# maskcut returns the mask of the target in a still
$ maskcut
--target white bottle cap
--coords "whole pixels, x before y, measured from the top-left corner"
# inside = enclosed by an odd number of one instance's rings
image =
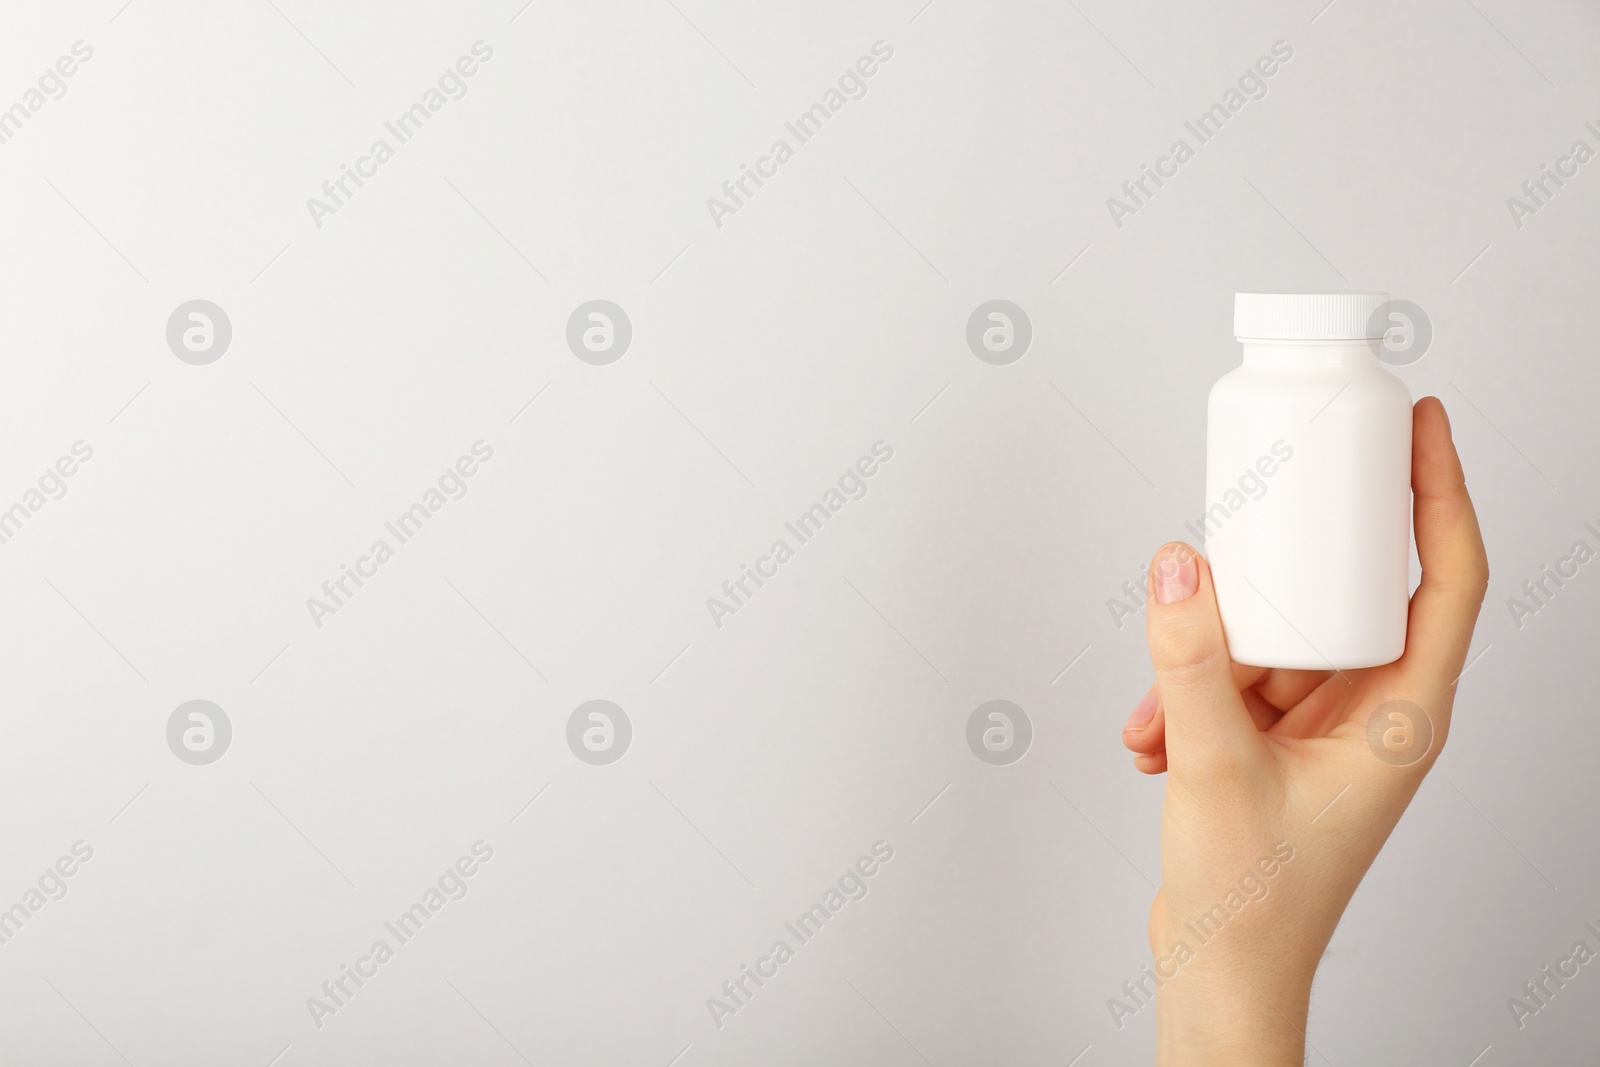
[[[1337,292],[1333,293],[1235,293],[1234,333],[1238,340],[1361,340],[1382,338],[1390,324],[1387,315],[1379,312],[1390,300],[1389,294],[1382,292]]]

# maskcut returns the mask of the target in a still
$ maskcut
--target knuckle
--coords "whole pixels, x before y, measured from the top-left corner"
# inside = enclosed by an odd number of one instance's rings
[[[1480,605],[1486,597],[1489,587],[1491,572],[1486,558],[1480,555],[1476,560],[1467,577]]]
[[[1229,667],[1226,648],[1213,630],[1203,625],[1171,620],[1163,623],[1152,636],[1152,661],[1157,671],[1170,683],[1186,685],[1212,675],[1221,667]]]
[[[1436,716],[1433,720],[1433,732],[1429,748],[1418,762],[1424,774],[1430,769],[1440,756],[1449,736],[1450,731],[1448,719],[1442,721]]]
[[[1393,781],[1413,790],[1436,763],[1448,738],[1451,720],[1448,702],[1441,702],[1426,695],[1419,695],[1413,698],[1397,697],[1378,705],[1370,712],[1365,729],[1367,745]]]

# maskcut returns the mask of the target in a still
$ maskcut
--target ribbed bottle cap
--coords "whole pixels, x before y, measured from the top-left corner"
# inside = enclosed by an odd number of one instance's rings
[[[1387,316],[1377,314],[1390,300],[1389,294],[1380,292],[1344,292],[1340,293],[1235,293],[1234,331],[1236,338],[1258,340],[1357,340],[1382,338],[1389,324]]]

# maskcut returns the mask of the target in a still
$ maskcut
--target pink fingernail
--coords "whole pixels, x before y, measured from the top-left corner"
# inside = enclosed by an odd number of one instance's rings
[[[1153,690],[1145,696],[1135,707],[1130,715],[1123,731],[1128,732],[1141,730],[1152,721],[1158,704],[1158,696]]]
[[[1158,603],[1165,605],[1186,599],[1198,590],[1198,569],[1193,550],[1184,545],[1172,545],[1163,550],[1154,567],[1155,592]]]

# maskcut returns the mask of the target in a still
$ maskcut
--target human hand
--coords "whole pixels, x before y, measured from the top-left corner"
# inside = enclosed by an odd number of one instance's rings
[[[1157,984],[1158,1065],[1301,1065],[1311,977],[1348,901],[1437,757],[1448,732],[1453,699],[1489,576],[1484,547],[1442,403],[1430,396],[1415,406],[1412,469],[1415,537],[1423,575],[1410,605],[1405,653],[1397,662],[1374,668],[1338,672],[1255,668],[1230,662],[1208,565],[1189,545],[1164,545],[1151,565],[1147,634],[1157,681],[1130,718],[1123,737],[1141,771],[1167,774],[1162,823],[1162,885],[1150,912],[1149,931]]]

